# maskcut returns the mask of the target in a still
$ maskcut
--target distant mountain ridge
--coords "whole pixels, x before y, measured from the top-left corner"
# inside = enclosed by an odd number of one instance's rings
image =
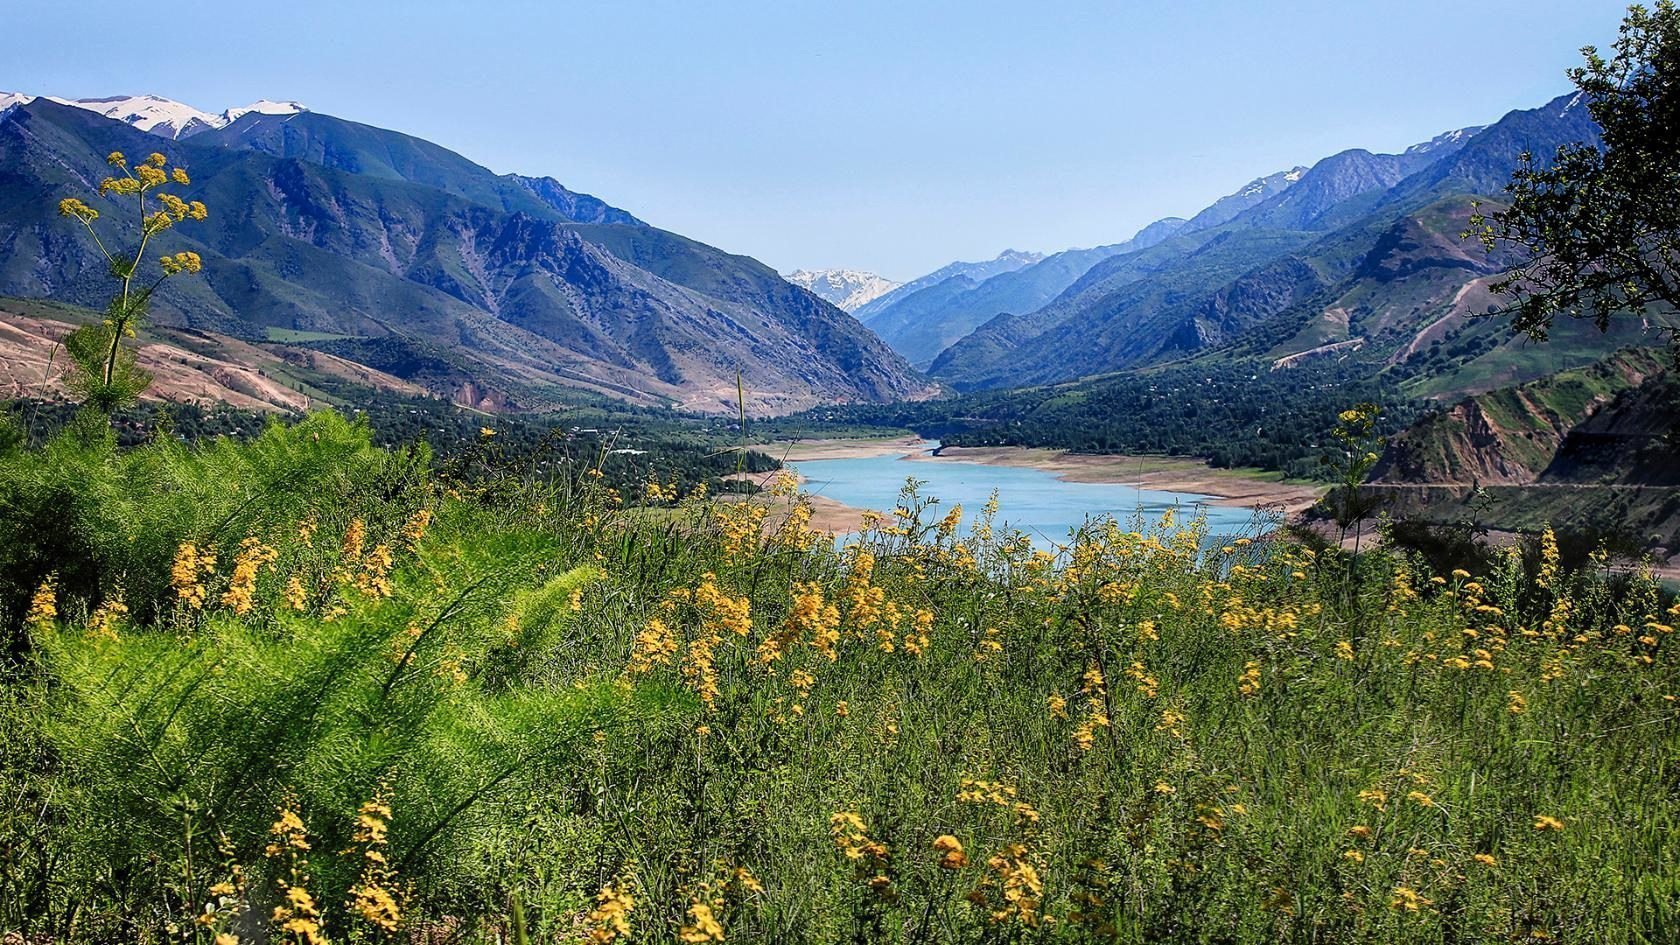
[[[900,298],[955,276],[966,276],[977,283],[999,274],[1016,270],[1043,260],[1044,254],[1010,249],[989,260],[973,262],[953,262],[925,275],[909,281],[860,308],[855,314],[867,324],[870,319]]]
[[[978,375],[992,374],[999,383],[1011,373],[1002,358],[1014,359],[1013,349],[1059,320],[1069,307],[1058,300],[1086,278],[1108,270],[1118,275],[1113,288],[1158,267],[1154,260],[1183,257],[1233,227],[1286,233],[1328,230],[1358,217],[1386,191],[1420,168],[1458,151],[1482,129],[1466,128],[1447,132],[1391,156],[1355,149],[1331,156],[1310,167],[1300,166],[1259,177],[1186,219],[1168,218],[1149,224],[1124,243],[1056,254],[1004,276],[974,281],[972,286],[952,281],[935,291],[902,290],[859,312],[866,325],[914,363],[965,386],[985,386],[994,382]],[[1263,236],[1249,250],[1227,245],[1217,250],[1220,257],[1257,260],[1267,247],[1292,241]],[[1163,244],[1169,247],[1132,267],[1113,258],[1146,251]]]
[[[218,114],[211,114],[180,102],[149,94],[148,95],[74,99],[48,97],[49,101],[84,109],[127,124],[160,137],[176,140],[228,126],[248,113],[288,115],[307,111],[306,107],[296,102],[277,102],[264,99],[243,107],[229,108]],[[37,97],[23,93],[0,92],[0,111],[14,105],[26,105]]]
[[[914,363],[924,367],[942,363],[944,350],[986,324],[1002,319],[1001,324],[1017,324],[1009,320],[1035,312],[1055,299],[1098,264],[1111,257],[1149,249],[1173,237],[1213,228],[1289,189],[1307,173],[1307,168],[1299,167],[1255,179],[1188,219],[1171,217],[1151,222],[1124,242],[1086,249],[1073,249],[1041,258],[999,274],[1012,276],[989,285],[992,275],[974,279],[974,285],[950,284],[935,292],[916,295],[912,289],[941,282],[958,274],[974,276],[957,263],[908,284],[904,289],[857,313],[864,323]]]
[[[928,365],[940,352],[997,312],[1034,310],[1052,298],[1096,262],[1127,249],[1127,243],[1110,246],[1070,250],[1044,257],[1030,264],[993,274],[960,272],[911,293],[868,317],[864,324],[915,365]]]
[[[845,269],[828,269],[812,271],[800,269],[784,275],[785,279],[848,312],[854,312],[874,300],[898,288],[900,284],[871,272]]]
[[[1458,245],[1470,199],[1497,198],[1523,151],[1545,158],[1563,143],[1597,140],[1590,118],[1567,95],[1537,109],[1512,112],[1491,126],[1450,131],[1393,155],[1355,149],[1337,153],[1308,168],[1260,179],[1193,218],[1155,248],[1103,260],[1039,310],[990,320],[940,354],[928,370],[961,390],[1047,383],[1136,367],[1232,345],[1263,330],[1276,357],[1296,357],[1319,345],[1376,353],[1371,328],[1398,339],[1448,312],[1469,283],[1499,268],[1478,246]],[[1384,264],[1400,267],[1386,278],[1378,275]],[[1373,262],[1387,254],[1393,263]]]
[[[569,191],[551,179],[497,174],[431,142],[314,112],[243,112],[224,125],[173,138],[182,129],[164,120],[122,121],[84,107],[37,98],[0,110],[0,295],[54,299],[98,308],[110,290],[104,265],[89,242],[52,213],[60,197],[85,196],[104,174],[106,153],[163,151],[190,168],[194,183],[181,193],[211,206],[209,221],[167,234],[168,245],[201,253],[203,277],[168,282],[153,300],[157,324],[312,347],[475,407],[500,410],[543,409],[572,387],[643,403],[733,413],[738,381],[748,389],[748,410],[762,415],[826,403],[926,397],[935,389],[850,316],[752,261],[653,227],[593,197]]]

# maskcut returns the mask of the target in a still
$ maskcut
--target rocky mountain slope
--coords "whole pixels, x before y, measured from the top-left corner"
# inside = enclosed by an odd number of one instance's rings
[[[549,180],[495,174],[455,153],[409,136],[311,112],[277,115],[253,112],[164,146],[195,178],[183,195],[210,205],[210,221],[166,235],[167,248],[200,252],[206,265],[202,278],[168,282],[153,303],[158,323],[256,341],[284,339],[420,383],[436,394],[495,409],[538,409],[557,402],[567,387],[704,411],[732,411],[739,377],[754,413],[781,412],[821,403],[917,398],[934,392],[902,359],[845,313],[785,281],[764,265],[644,224],[629,214]],[[0,116],[0,294],[101,305],[108,287],[104,266],[87,240],[52,212],[61,196],[86,196],[106,173],[103,156],[113,150],[142,155],[158,149],[161,137],[79,107],[37,99],[16,105]]]

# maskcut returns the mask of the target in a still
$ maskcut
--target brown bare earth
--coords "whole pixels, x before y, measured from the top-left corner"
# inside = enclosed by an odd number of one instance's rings
[[[1147,489],[1190,493],[1211,496],[1215,504],[1246,507],[1279,506],[1291,513],[1302,511],[1314,504],[1323,491],[1321,486],[1269,480],[1211,467],[1199,460],[1176,457],[1079,454],[1056,450],[1008,447],[946,448],[937,456],[915,455],[912,460],[933,462],[952,461],[1038,468],[1055,474],[1064,481],[1127,484]]]
[[[909,455],[930,448],[930,444],[918,437],[909,436],[891,439],[820,439],[773,443],[757,448],[788,463],[807,461],[864,458],[893,455]]]
[[[418,396],[426,392],[409,382],[325,353],[252,343],[212,333],[159,328],[144,334],[136,350],[138,365],[153,375],[153,382],[143,396],[147,399],[206,405],[220,402],[239,408],[264,411],[305,411],[313,405],[310,397],[280,375],[301,371],[334,377],[372,388]],[[67,363],[61,340],[76,326],[69,322],[0,310],[0,396],[56,398],[65,394],[64,376]]]

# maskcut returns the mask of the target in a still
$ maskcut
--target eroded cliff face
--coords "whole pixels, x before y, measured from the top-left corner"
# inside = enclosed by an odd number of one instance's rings
[[[1424,420],[1395,438],[1372,473],[1371,482],[1390,485],[1481,484],[1519,485],[1544,481],[1578,481],[1590,467],[1595,482],[1618,477],[1614,455],[1630,459],[1665,440],[1673,425],[1664,415],[1667,399],[1653,392],[1670,387],[1661,354],[1643,349],[1622,352],[1587,368],[1468,398]]]

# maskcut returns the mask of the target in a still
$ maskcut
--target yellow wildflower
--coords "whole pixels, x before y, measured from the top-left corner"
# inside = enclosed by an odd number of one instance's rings
[[[708,903],[696,901],[690,905],[688,912],[690,921],[679,930],[679,940],[687,943],[723,942],[725,938],[723,928],[716,918],[713,907]]]
[[[236,614],[245,615],[252,609],[258,575],[261,568],[277,558],[278,553],[254,536],[242,540],[240,551],[235,556],[234,567],[227,590],[221,595],[220,602],[233,609]]]
[[[608,882],[598,893],[596,905],[584,920],[589,929],[586,941],[594,945],[603,945],[631,936],[629,917],[634,908],[635,900],[623,882]]]
[[[38,629],[48,626],[55,620],[58,614],[56,592],[57,577],[53,575],[42,582],[32,597],[30,609],[25,622],[31,627]]]
[[[1432,904],[1432,900],[1425,898],[1416,890],[1409,887],[1400,886],[1395,888],[1390,903],[1391,907],[1403,911],[1415,912]]]
[[[938,864],[940,868],[948,870],[956,870],[967,866],[968,862],[967,856],[960,841],[953,835],[946,834],[936,837],[932,844],[933,849],[941,855]]]
[[[171,574],[171,582],[179,601],[189,608],[198,609],[205,603],[207,592],[202,582],[203,578],[213,574],[216,560],[214,554],[207,549],[201,552],[194,542],[182,542],[178,548]]]

